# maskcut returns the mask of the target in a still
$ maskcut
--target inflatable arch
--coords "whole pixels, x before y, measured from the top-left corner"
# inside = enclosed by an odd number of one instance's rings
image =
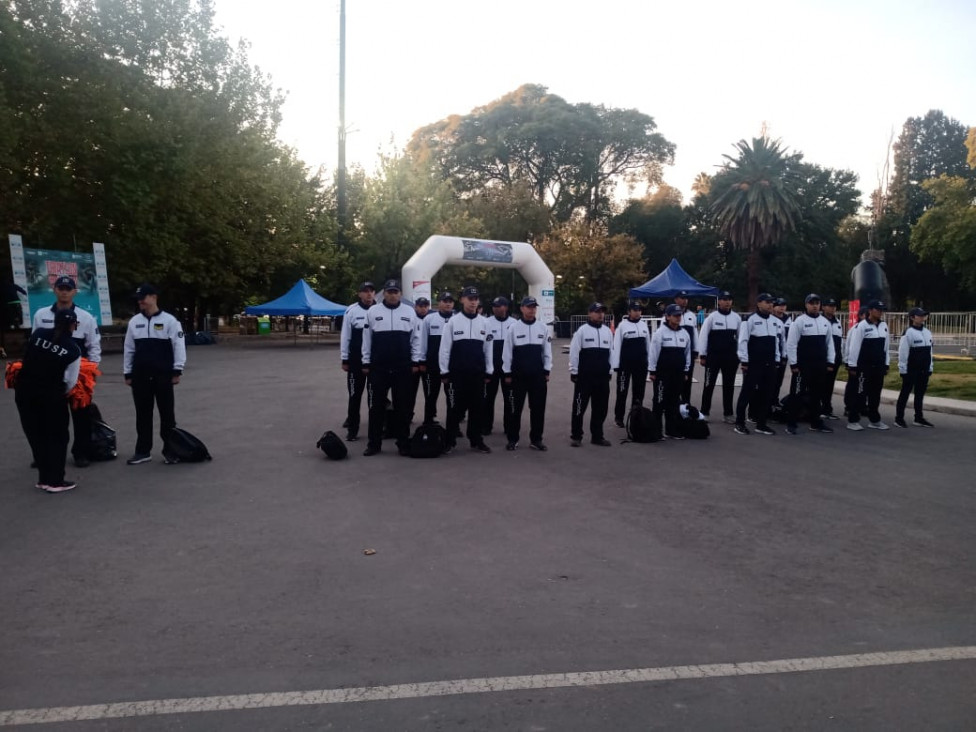
[[[419,297],[426,297],[434,301],[431,290],[431,279],[445,265],[492,267],[517,269],[528,284],[528,294],[536,298],[539,304],[538,319],[550,326],[555,322],[554,276],[537,252],[530,244],[522,242],[505,242],[463,238],[450,236],[435,235],[430,237],[407,262],[402,269],[402,285],[404,297],[412,301]]]

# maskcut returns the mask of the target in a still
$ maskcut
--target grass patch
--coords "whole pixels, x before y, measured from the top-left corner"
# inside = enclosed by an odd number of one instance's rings
[[[942,360],[936,357],[934,371],[930,378],[926,395],[956,399],[976,401],[976,360],[971,359],[965,360],[952,359],[948,360]],[[901,389],[901,379],[897,369],[897,364],[893,362],[889,373],[885,380],[884,388],[897,391]],[[846,380],[846,369],[842,368],[837,380]]]

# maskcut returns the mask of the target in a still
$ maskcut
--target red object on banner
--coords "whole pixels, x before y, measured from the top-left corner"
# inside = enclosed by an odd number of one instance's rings
[[[860,308],[860,300],[849,300],[849,318],[848,329],[852,328],[856,326],[858,321],[858,312]]]

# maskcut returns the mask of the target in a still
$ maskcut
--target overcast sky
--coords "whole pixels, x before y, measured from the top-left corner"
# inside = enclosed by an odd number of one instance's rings
[[[561,0],[495,0],[489,4],[454,0],[347,0],[347,159],[373,171],[378,151],[404,147],[414,129],[452,114],[463,114],[527,83],[540,83],[568,101],[636,109],[655,118],[660,132],[677,146],[676,165],[665,170],[665,181],[687,194],[698,171],[713,172],[737,140],[757,135],[765,120],[772,135],[813,163],[856,171],[864,195],[874,188],[892,128],[896,136],[906,118],[937,108],[966,124],[976,125],[976,3],[971,0],[856,0],[645,2],[614,0],[584,3]],[[232,41],[245,37],[252,45],[249,56],[288,94],[279,135],[309,166],[334,169],[337,161],[339,0],[216,0],[217,22]]]

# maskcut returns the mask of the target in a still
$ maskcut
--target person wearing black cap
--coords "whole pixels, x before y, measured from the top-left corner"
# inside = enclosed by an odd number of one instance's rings
[[[707,315],[699,333],[700,363],[705,371],[700,413],[709,417],[714,388],[720,373],[722,377],[723,416],[726,423],[734,423],[734,399],[735,378],[739,365],[736,340],[742,320],[738,314],[732,311],[732,295],[727,291],[721,291],[717,298],[718,309]]]
[[[880,418],[879,405],[884,378],[888,371],[890,360],[889,346],[890,338],[888,329],[883,317],[886,306],[881,300],[875,300],[868,303],[867,318],[856,325],[848,334],[847,362],[849,380],[855,384],[852,400],[847,404],[848,416],[847,430],[861,431],[865,428],[860,423],[860,413],[866,400],[870,428],[878,430],[890,429]]]
[[[651,350],[649,329],[642,317],[642,306],[637,300],[631,300],[628,305],[628,314],[617,327],[614,334],[614,345],[611,364],[616,374],[616,397],[614,411],[616,427],[623,427],[630,381],[633,382],[632,406],[643,404]]]
[[[929,379],[934,366],[932,333],[925,325],[928,314],[924,309],[917,307],[909,311],[909,326],[899,341],[898,368],[903,383],[897,400],[895,424],[903,429],[908,427],[904,417],[909,395],[914,391],[914,425],[924,427],[935,427],[923,414],[923,402]]]
[[[42,308],[36,312],[33,322],[33,330],[53,328],[56,312],[63,310],[71,310],[78,320],[71,336],[81,352],[81,357],[90,361],[97,366],[101,360],[101,337],[96,319],[90,313],[74,304],[74,298],[77,293],[76,282],[71,276],[63,275],[57,278],[54,284],[56,300],[50,308]],[[91,453],[92,411],[90,406],[71,409],[74,437],[71,451],[76,466],[82,468],[87,467],[90,463]]]
[[[780,403],[780,397],[787,367],[787,355],[786,346],[792,321],[787,313],[788,302],[785,298],[779,297],[774,299],[772,314],[774,323],[778,328],[781,359],[777,366],[775,378],[771,388],[772,392],[769,398],[770,406]]]
[[[441,389],[441,378],[439,362],[440,345],[443,331],[454,312],[454,296],[446,291],[439,294],[437,311],[428,314],[421,324],[420,337],[422,383],[425,399],[424,424],[437,424],[437,402]]]
[[[846,383],[843,396],[845,408],[845,415],[849,415],[849,405],[856,400],[860,400],[858,411],[863,412],[867,411],[868,406],[867,399],[867,393],[863,391],[859,391],[859,379],[849,377]],[[867,319],[868,315],[868,308],[865,303],[864,305],[859,306],[856,318],[858,324]],[[849,348],[849,341],[850,333],[848,333],[848,340],[845,346],[845,364],[846,362],[846,353]]]
[[[430,300],[425,297],[419,297],[414,300],[415,326],[420,337],[424,318],[429,314],[430,308]],[[417,399],[417,395],[424,376],[421,362],[421,369],[413,375],[411,403],[411,421],[412,421]]]
[[[688,334],[691,346],[692,362],[688,371],[688,379],[682,383],[680,394],[680,403],[690,404],[693,379],[694,363],[699,359],[698,325],[695,313],[688,309],[689,293],[683,290],[674,295],[674,303],[682,309],[681,326]]]
[[[151,461],[154,402],[158,408],[160,419],[160,433],[163,443],[165,463],[174,462],[165,452],[169,431],[176,426],[175,411],[174,385],[179,384],[185,366],[186,356],[184,333],[178,319],[158,307],[158,292],[151,284],[143,284],[137,290],[135,296],[141,312],[129,320],[124,343],[123,368],[125,383],[131,387],[136,410],[136,424],[137,440],[134,454],[127,462],[130,466]]]
[[[822,314],[830,325],[832,338],[834,346],[834,356],[833,369],[828,371],[824,385],[822,401],[820,411],[822,418],[833,420],[839,419],[834,413],[832,405],[833,393],[837,375],[843,361],[843,326],[840,319],[836,317],[837,301],[832,298],[825,298],[822,305]]]
[[[552,350],[548,326],[537,319],[538,303],[534,297],[528,296],[521,301],[522,319],[514,322],[506,333],[503,351],[502,367],[505,383],[510,387],[505,412],[505,431],[508,442],[506,448],[509,452],[518,448],[522,412],[527,396],[530,410],[530,448],[543,452],[548,449],[542,441],[547,397],[547,387],[552,367]]]
[[[359,301],[348,307],[343,317],[340,339],[341,368],[347,375],[347,387],[349,396],[346,419],[343,426],[347,428],[347,441],[357,441],[361,422],[361,403],[367,380],[366,376],[362,369],[362,351],[363,329],[366,323],[367,312],[375,303],[375,287],[372,282],[366,281],[359,288],[358,295]]]
[[[648,366],[650,377],[654,382],[654,414],[659,425],[663,415],[664,423],[664,434],[671,439],[685,439],[680,430],[681,413],[680,413],[682,385],[689,379],[692,364],[691,339],[682,323],[684,313],[679,305],[673,304],[666,308],[664,321],[651,337],[651,353]]]
[[[581,446],[583,435],[583,417],[591,401],[590,432],[592,445],[611,446],[610,442],[604,438],[604,424],[609,408],[610,381],[612,376],[613,336],[604,323],[606,308],[602,303],[594,302],[589,306],[587,323],[578,328],[571,341],[569,365],[571,380],[574,384],[573,406],[571,421],[571,445],[577,447]]]
[[[363,456],[372,456],[380,453],[387,414],[388,392],[392,403],[392,429],[400,455],[409,457],[409,426],[411,410],[412,377],[418,373],[421,360],[419,331],[413,309],[401,302],[401,290],[399,281],[391,279],[384,284],[383,300],[369,308],[363,329],[362,352],[362,368],[368,379],[368,442]]]
[[[30,334],[24,358],[15,383],[15,399],[24,433],[28,440],[38,472],[37,487],[49,493],[65,492],[76,487],[76,483],[65,480],[65,468],[68,440],[69,411],[67,394],[74,386],[79,376],[81,352],[72,337],[78,321],[74,310],[66,309],[55,312],[50,327],[36,329]]]
[[[455,448],[461,415],[466,411],[468,415],[466,431],[472,450],[490,454],[490,449],[485,443],[482,429],[484,389],[487,378],[494,372],[492,339],[486,318],[478,313],[480,295],[476,287],[465,287],[461,294],[462,310],[451,317],[444,329],[440,344],[439,361],[442,381],[445,385],[448,405],[447,426],[447,453]]]
[[[743,384],[736,407],[736,420],[734,431],[739,434],[748,435],[749,431],[745,424],[747,407],[752,403],[756,419],[755,432],[764,435],[776,434],[766,423],[770,396],[776,379],[776,370],[781,360],[780,347],[780,327],[772,316],[773,298],[769,293],[761,293],[757,299],[757,310],[746,319],[740,327],[738,339],[738,356],[743,374]]]
[[[812,431],[830,433],[834,431],[825,425],[820,415],[824,382],[828,371],[832,371],[835,357],[831,326],[820,314],[821,298],[813,292],[805,297],[805,312],[792,323],[787,341],[787,356],[792,375],[788,411],[787,433],[796,436],[798,416],[805,406],[809,412]]]
[[[490,435],[493,429],[495,408],[495,401],[500,385],[502,392],[503,412],[506,416],[511,402],[511,387],[502,380],[502,357],[506,335],[516,320],[509,315],[510,302],[506,297],[498,296],[491,302],[493,314],[487,318],[488,331],[491,336],[493,352],[493,371],[484,387],[482,430],[482,435]]]
[[[20,294],[27,296],[26,289],[9,280],[0,285],[0,335],[0,358],[7,359],[5,348],[5,337],[8,330],[19,328],[23,318],[23,310],[20,299]]]

